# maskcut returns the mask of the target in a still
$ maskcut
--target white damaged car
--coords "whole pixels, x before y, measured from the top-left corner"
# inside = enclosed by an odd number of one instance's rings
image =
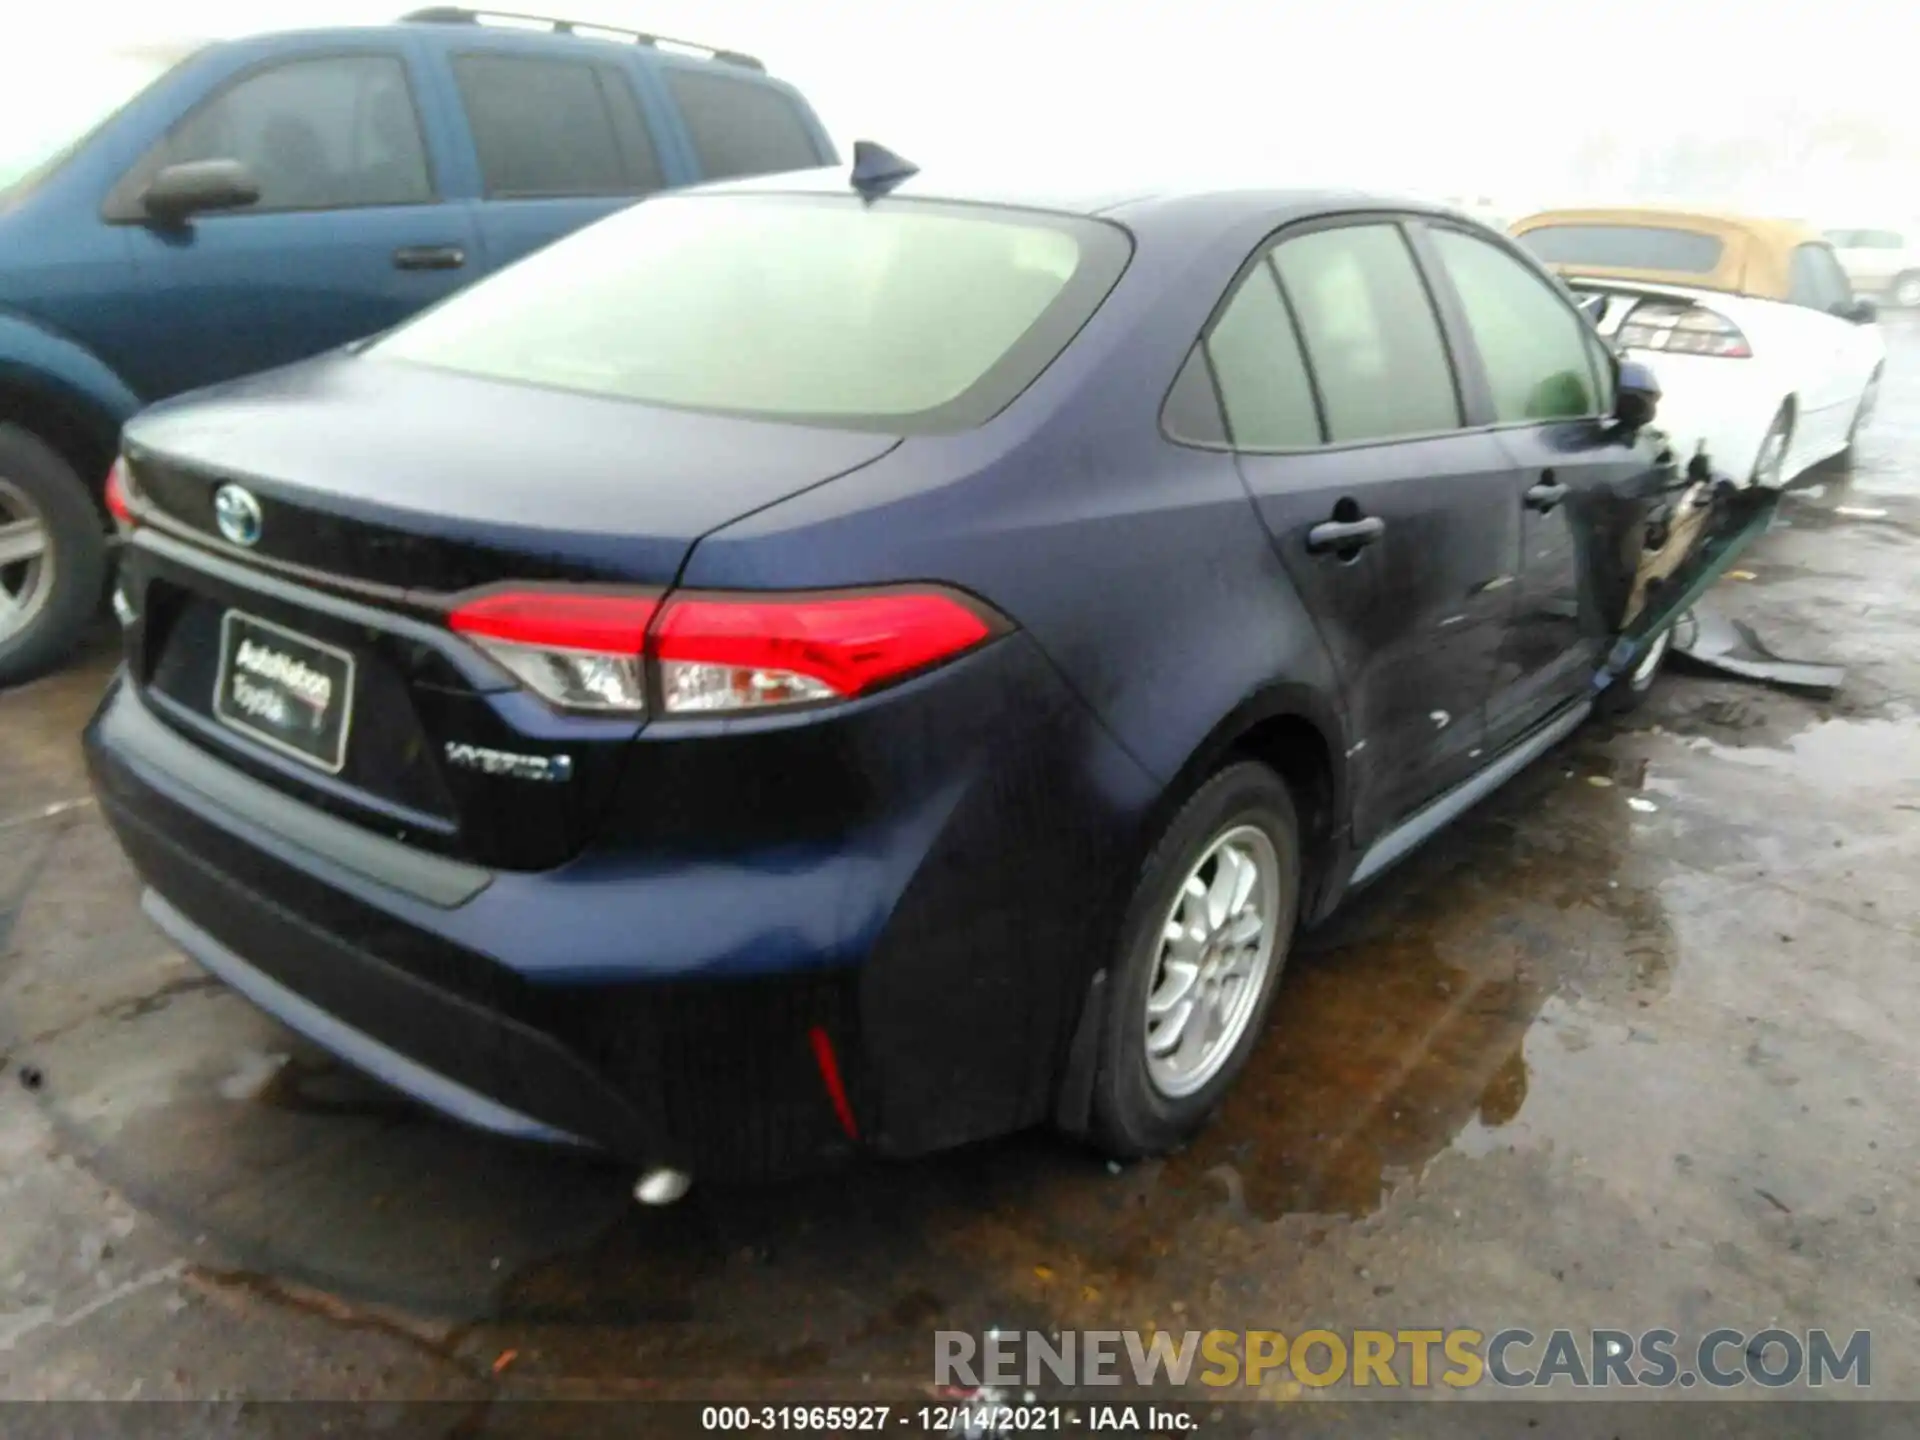
[[[1873,301],[1856,296],[1830,244],[1819,232],[1797,222],[1663,209],[1583,209],[1540,212],[1512,224],[1510,234],[1565,281],[1589,310],[1601,334],[1624,355],[1651,364],[1662,387],[1661,423],[1687,454],[1703,442],[1716,469],[1744,482],[1780,488],[1820,461],[1850,455],[1855,437],[1871,415],[1886,356]]]

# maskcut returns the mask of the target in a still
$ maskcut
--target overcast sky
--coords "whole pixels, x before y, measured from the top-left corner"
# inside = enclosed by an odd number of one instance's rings
[[[572,16],[642,27],[756,53],[808,93],[839,138],[876,137],[926,166],[952,158],[1041,175],[1070,167],[1114,174],[1241,174],[1274,183],[1343,183],[1553,198],[1555,178],[1584,140],[1607,134],[1629,154],[1682,133],[1706,138],[1762,130],[1789,106],[1808,116],[1852,111],[1920,140],[1920,4],[1827,0],[1808,6],[1712,0],[1616,0],[1589,5],[1559,1],[1336,0],[1309,6],[1262,0],[1187,0],[1159,5],[1058,0],[552,0]],[[389,20],[407,0],[172,0],[139,4],[70,2],[0,22],[0,126],[61,81],[33,57],[58,42],[224,35],[305,24]]]

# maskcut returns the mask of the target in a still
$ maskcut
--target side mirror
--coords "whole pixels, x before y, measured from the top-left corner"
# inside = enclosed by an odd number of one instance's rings
[[[1607,304],[1607,296],[1603,293],[1596,293],[1577,298],[1578,307],[1590,323],[1597,327],[1606,312]]]
[[[1641,362],[1623,359],[1619,366],[1615,411],[1615,418],[1621,426],[1630,431],[1638,431],[1653,422],[1661,395],[1661,389],[1652,369]]]
[[[157,172],[141,194],[141,207],[150,218],[164,224],[176,224],[198,213],[238,209],[256,203],[261,195],[260,185],[245,165],[236,160],[215,159],[170,165]]]
[[[1875,323],[1878,317],[1878,308],[1875,301],[1866,297],[1857,297],[1833,307],[1833,313],[1840,318],[1859,325]]]

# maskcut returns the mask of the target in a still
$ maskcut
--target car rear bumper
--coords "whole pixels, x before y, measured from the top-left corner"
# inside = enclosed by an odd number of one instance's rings
[[[363,1071],[457,1120],[519,1139],[590,1146],[642,1166],[665,1164],[711,1174],[753,1177],[798,1169],[853,1148],[812,1046],[815,1029],[829,1038],[855,1105],[862,1101],[852,972],[832,969],[724,980],[537,984],[502,961],[464,945],[422,916],[464,917],[476,899],[430,888],[447,876],[394,874],[380,883],[350,871],[331,831],[262,835],[243,791],[213,795],[173,768],[181,742],[118,680],[86,731],[87,758],[103,812],[146,887],[142,907],[180,948],[267,1013]],[[545,923],[563,927],[566,895],[555,893]],[[524,910],[532,887],[520,885],[513,901]]]
[[[1750,479],[1764,439],[1784,398],[1766,384],[1766,376],[1747,360],[1674,354],[1636,349],[1627,352],[1630,358],[1650,365],[1662,389],[1655,424],[1672,436],[1677,454],[1687,459],[1702,442],[1716,470],[1744,484]]]
[[[269,1013],[366,1072],[461,1120],[511,1136],[588,1144],[641,1166],[668,1165],[710,1177],[759,1178],[806,1168],[861,1146],[912,1154],[1018,1128],[1048,1114],[1062,1062],[1156,786],[1110,739],[1031,643],[1017,635],[889,698],[906,754],[925,767],[911,784],[867,769],[851,776],[867,790],[859,826],[797,840],[788,802],[846,741],[844,727],[729,734],[733,768],[766,773],[723,807],[711,830],[758,817],[761,836],[730,834],[726,851],[617,836],[553,871],[504,871],[425,852],[297,801],[194,744],[118,676],[86,730],[85,749],[100,806],[150,893],[146,909],[181,948]],[[684,739],[672,755],[631,768],[648,783],[614,798],[616,815],[663,811],[698,820],[700,792],[676,792],[715,763]],[[811,734],[819,754],[793,749]]]

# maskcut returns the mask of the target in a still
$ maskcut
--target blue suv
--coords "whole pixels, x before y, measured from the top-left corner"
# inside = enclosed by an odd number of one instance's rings
[[[832,141],[803,97],[748,55],[566,21],[437,7],[384,27],[314,30],[215,44],[178,56],[121,57],[133,97],[81,132],[0,167],[0,685],[22,681],[58,663],[74,644],[103,596],[110,531],[101,493],[123,423],[145,403],[302,358],[378,333],[463,285],[643,195],[697,181],[810,168],[836,161]]]

